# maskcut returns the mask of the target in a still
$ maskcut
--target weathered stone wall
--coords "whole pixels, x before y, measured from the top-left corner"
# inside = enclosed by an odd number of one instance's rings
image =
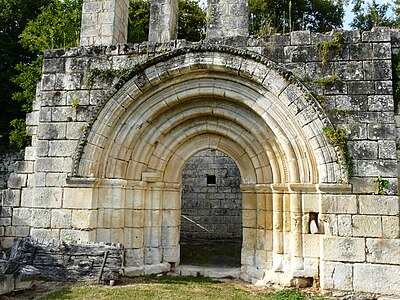
[[[207,24],[207,38],[212,39],[219,39],[222,37],[246,37],[249,35],[248,28],[248,0],[207,0],[208,7]]]
[[[21,155],[19,153],[15,152],[8,152],[4,153],[0,153],[0,190],[3,189],[7,188],[7,182],[11,173],[15,171],[15,164],[17,161],[22,159]]]
[[[257,250],[242,251],[249,280],[260,277],[261,268],[253,268],[255,260],[266,268],[271,269],[269,256],[294,256],[312,271],[292,273],[292,277],[320,277],[322,288],[347,292],[367,292],[373,294],[400,294],[400,284],[397,279],[400,272],[399,254],[400,230],[396,144],[398,139],[396,129],[391,68],[392,56],[399,48],[399,32],[383,28],[375,28],[372,32],[347,31],[341,32],[342,40],[338,49],[332,48],[326,58],[316,51],[316,44],[334,39],[334,34],[319,34],[306,31],[273,36],[251,37],[247,40],[247,49],[258,53],[271,60],[268,64],[291,70],[311,92],[317,95],[327,115],[336,126],[346,131],[353,172],[349,185],[325,186],[322,180],[296,189],[296,183],[257,187],[265,189],[263,197],[252,199],[248,207],[244,207],[247,221],[258,220],[254,211],[262,211],[269,216],[264,218],[265,236],[268,241],[281,239],[283,246],[288,244],[294,228],[301,232],[291,240],[291,253],[272,253],[273,244],[267,243],[258,246]],[[125,200],[119,193],[125,188],[123,181],[106,186],[105,182],[91,185],[90,180],[66,180],[74,170],[73,157],[78,144],[83,130],[90,120],[90,114],[106,93],[115,94],[118,89],[109,87],[118,80],[112,70],[131,68],[156,56],[165,55],[164,60],[174,49],[200,49],[200,45],[183,41],[176,41],[160,45],[150,44],[121,45],[108,47],[83,47],[75,49],[46,51],[40,93],[27,120],[34,145],[26,149],[25,161],[19,164],[8,190],[2,193],[2,207],[9,212],[1,218],[4,230],[3,245],[10,246],[13,238],[31,235],[43,239],[66,239],[122,242],[129,250],[132,260],[147,264],[156,264],[163,260],[158,251],[162,248],[161,228],[154,229],[143,221],[143,214],[154,219],[159,217],[154,207],[148,207],[142,212],[132,210],[124,212]],[[252,228],[243,228],[250,240],[244,241],[247,248],[256,243],[257,238]],[[248,70],[253,62],[249,57],[235,61],[239,70]],[[278,219],[278,239],[272,233],[271,215],[283,215],[284,219]],[[165,218],[168,230],[179,232],[179,220]],[[384,195],[380,195],[376,181],[380,175],[391,183],[381,191]],[[139,87],[149,84],[151,75],[149,70],[136,82]],[[194,61],[200,61],[208,46],[203,44],[201,49],[190,57]],[[300,120],[308,120],[304,115],[313,113],[305,107],[295,115]],[[91,83],[91,69],[105,70]],[[104,206],[98,208],[95,195],[101,191]],[[317,230],[310,230],[310,218],[317,216]],[[315,157],[329,157],[329,152],[315,151]],[[173,248],[170,253],[175,253],[165,260],[174,262],[177,251]],[[270,90],[274,90],[282,82],[277,78]],[[282,203],[282,207],[272,207],[272,199]],[[163,188],[155,185],[152,189],[157,200],[157,192]],[[225,52],[232,51],[242,53],[240,49],[224,48]],[[272,76],[254,71],[253,76]],[[157,181],[151,175],[145,184]],[[302,209],[292,214],[292,205]],[[338,173],[332,161],[332,174]],[[218,43],[229,43],[229,39],[222,39]],[[210,60],[208,67],[218,63]],[[171,188],[168,193],[179,193]],[[209,51],[218,49],[214,44]],[[130,199],[140,199],[136,194]],[[224,60],[225,65],[234,64]],[[99,141],[105,138],[97,135]],[[264,205],[261,210],[257,205]]]
[[[149,42],[153,42],[160,43],[166,42],[177,39],[178,15],[178,0],[157,0],[151,2],[150,18],[149,27]]]
[[[208,150],[200,153],[192,157],[186,164],[182,172],[182,204],[181,213],[183,217],[181,219],[181,239],[241,239],[242,237],[242,200],[240,187],[241,181],[240,172],[235,163],[230,157],[221,152],[214,150]],[[207,184],[207,177],[209,175],[215,176],[216,184]]]
[[[120,43],[127,43],[128,25],[128,20],[129,0],[85,0],[83,4],[82,21],[80,40],[80,46],[99,45],[104,45]]]
[[[0,260],[0,296],[12,292],[30,289],[37,278],[44,278],[52,280],[65,281],[88,281],[100,283],[108,283],[112,280],[117,280],[124,271],[123,264],[124,251],[122,245],[89,244],[61,241],[40,241],[29,239],[16,239],[12,248],[2,252],[2,257]]]

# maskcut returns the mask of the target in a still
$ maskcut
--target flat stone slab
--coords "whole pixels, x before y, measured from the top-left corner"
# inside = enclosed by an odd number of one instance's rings
[[[214,267],[200,266],[188,265],[184,265],[178,267],[175,272],[179,275],[186,276],[195,276],[199,274],[200,274],[206,277],[215,278],[225,278],[229,277],[232,278],[239,278],[241,273],[241,268],[228,268]]]

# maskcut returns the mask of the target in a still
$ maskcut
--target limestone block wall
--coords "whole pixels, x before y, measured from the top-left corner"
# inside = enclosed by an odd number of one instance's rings
[[[11,173],[14,172],[15,168],[15,163],[18,161],[22,159],[22,157],[19,153],[14,151],[9,151],[11,152],[7,152],[0,154],[0,190],[6,188],[7,188],[7,182]]]
[[[192,239],[242,239],[242,196],[240,187],[241,181],[240,172],[235,163],[230,157],[221,152],[209,150],[196,155],[189,160],[182,171],[182,184],[181,213],[184,217],[181,218],[181,239],[191,240]],[[213,179],[215,175],[215,183],[208,183],[207,176],[209,181]]]
[[[30,239],[24,239],[15,241],[9,259],[10,264],[18,265],[22,266],[27,265],[34,267],[40,277],[62,281],[97,281],[101,282],[118,279],[123,266],[123,247],[120,245],[114,245],[79,243],[71,241],[67,242],[54,241],[41,241]]]
[[[242,254],[247,259],[243,264],[249,267],[249,279],[257,277],[261,271],[251,267],[257,262],[270,262],[273,248],[283,256],[295,256],[300,266],[308,267],[315,273],[298,272],[292,276],[320,277],[321,286],[325,289],[347,292],[361,292],[373,294],[400,294],[398,250],[400,241],[397,147],[398,136],[396,128],[391,67],[392,57],[399,49],[399,32],[376,27],[372,32],[342,31],[340,47],[331,46],[326,57],[315,49],[319,43],[333,41],[334,34],[319,34],[306,31],[287,34],[248,38],[246,49],[259,53],[285,69],[289,69],[316,95],[332,122],[346,133],[353,173],[348,185],[344,184],[348,178],[342,178],[336,187],[328,186],[322,182],[308,187],[296,187],[296,183],[257,187],[264,190],[264,200],[259,202],[268,218],[258,220],[264,224],[266,242],[274,235],[277,244],[264,243],[257,246],[258,257],[254,250],[257,238],[253,228],[244,228],[246,238]],[[115,70],[131,68],[139,63],[145,63],[155,56],[165,55],[166,61],[172,50],[186,48],[196,49],[200,45],[181,41],[175,41],[164,44],[141,44],[104,47],[83,47],[67,50],[53,50],[45,53],[43,76],[33,110],[26,119],[33,138],[32,146],[26,149],[24,161],[19,163],[6,191],[2,191],[2,212],[1,225],[3,232],[2,247],[10,246],[15,237],[33,236],[45,240],[50,239],[115,242],[124,244],[131,259],[139,264],[158,264],[164,259],[159,255],[167,238],[174,238],[166,261],[179,262],[179,239],[180,221],[169,210],[160,218],[160,197],[165,189],[168,193],[168,209],[179,210],[180,186],[157,186],[157,176],[151,172],[135,183],[107,178],[69,178],[74,169],[73,160],[83,130],[90,119],[90,114],[106,93],[117,94],[117,88],[110,88],[120,76]],[[158,226],[156,231],[146,220],[154,220],[165,225],[172,234],[166,234]],[[143,211],[124,210],[129,201],[135,201],[144,207]],[[376,180],[380,177],[390,182],[389,186],[379,190]],[[246,58],[235,62],[245,70],[251,63]],[[257,206],[253,205],[247,221],[256,219]],[[310,231],[311,217],[318,224],[318,230]],[[152,196],[152,204],[141,202],[147,194]],[[244,191],[244,197],[258,198],[255,193]],[[284,245],[290,245],[290,253],[281,251]],[[277,224],[281,231],[273,232],[272,225]],[[204,54],[200,50],[192,59],[197,59]],[[229,39],[220,39],[219,44],[229,43]],[[295,115],[303,119],[304,110]],[[97,78],[89,70],[97,70]],[[329,155],[321,151],[314,155]],[[270,223],[276,215],[276,223]],[[99,141],[105,138],[97,135]],[[144,84],[148,84],[143,74]],[[115,170],[123,169],[115,165]]]
[[[161,43],[168,42],[177,38],[178,17],[178,0],[157,0],[151,2],[150,20],[149,27],[149,42],[154,42]]]
[[[99,45],[105,45],[121,43],[127,43],[128,23],[129,0],[84,0],[83,6],[80,42],[80,46]]]
[[[219,39],[222,37],[246,37],[249,35],[248,28],[248,0],[209,0],[207,1],[208,9],[207,38],[212,39]]]

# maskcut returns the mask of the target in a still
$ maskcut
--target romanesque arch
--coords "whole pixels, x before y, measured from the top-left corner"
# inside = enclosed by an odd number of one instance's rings
[[[330,124],[319,105],[293,76],[280,67],[254,54],[225,47],[198,47],[179,50],[154,59],[126,73],[98,106],[91,121],[82,135],[75,159],[72,182],[76,178],[85,178],[93,182],[93,206],[99,211],[96,241],[123,242],[127,249],[127,265],[133,267],[169,262],[175,264],[179,263],[180,179],[182,169],[188,159],[199,151],[210,149],[220,150],[230,156],[237,164],[242,175],[243,207],[243,228],[242,273],[245,278],[261,279],[269,270],[283,272],[284,281],[296,276],[318,277],[318,265],[304,263],[308,254],[304,252],[303,243],[308,234],[308,219],[302,208],[305,194],[312,194],[318,204],[318,184],[333,183],[347,179],[345,170],[340,163],[340,154],[327,141],[321,128]],[[107,208],[113,208],[112,222],[106,222]]]

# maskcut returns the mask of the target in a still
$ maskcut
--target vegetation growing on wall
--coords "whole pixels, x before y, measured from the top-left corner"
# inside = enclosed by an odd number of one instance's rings
[[[322,58],[322,62],[325,63],[327,62],[327,58],[332,51],[335,55],[337,55],[343,50],[342,41],[342,37],[341,33],[337,32],[338,33],[335,33],[331,41],[317,43],[315,47],[317,52],[320,56]]]
[[[353,167],[352,162],[349,151],[348,144],[348,139],[345,130],[341,128],[329,127],[325,127],[324,126],[323,131],[331,145],[339,148],[343,156],[349,178],[353,176]]]
[[[77,46],[79,37],[82,0],[38,0],[34,1],[16,0],[1,0],[0,5],[0,39],[1,43],[0,82],[1,91],[0,98],[0,130],[1,144],[6,141],[11,129],[17,130],[22,126],[9,125],[12,119],[25,120],[25,113],[30,111],[32,102],[35,96],[36,84],[41,76],[41,53],[48,48],[65,48]],[[320,1],[314,0],[309,1],[301,0],[269,1],[249,0],[249,25],[251,33],[260,33],[283,32],[291,30],[308,29],[315,31],[325,32],[333,28],[341,28],[344,10],[342,1],[324,0]],[[379,25],[400,26],[400,1],[396,0],[391,4],[379,4],[375,2],[364,4],[362,0],[351,0],[355,5],[355,17],[352,27],[368,30],[373,26]],[[198,1],[180,0],[179,5],[179,37],[194,41],[203,38],[206,19],[205,14],[198,5]],[[139,42],[147,40],[150,9],[150,2],[146,0],[131,0],[129,31],[129,42]],[[324,62],[332,51],[336,52],[340,51],[341,39],[340,34],[335,34],[331,42],[324,42],[316,46]],[[399,81],[400,75],[399,60],[396,56],[393,67],[395,99],[399,99],[400,91]],[[14,137],[22,135],[16,133],[12,135],[10,143],[14,145],[23,145],[19,142],[14,141]],[[391,8],[395,9],[393,16],[387,13]]]
[[[384,179],[380,176],[373,182],[378,184],[378,194],[382,195],[386,194],[385,190],[390,184],[389,180]]]

